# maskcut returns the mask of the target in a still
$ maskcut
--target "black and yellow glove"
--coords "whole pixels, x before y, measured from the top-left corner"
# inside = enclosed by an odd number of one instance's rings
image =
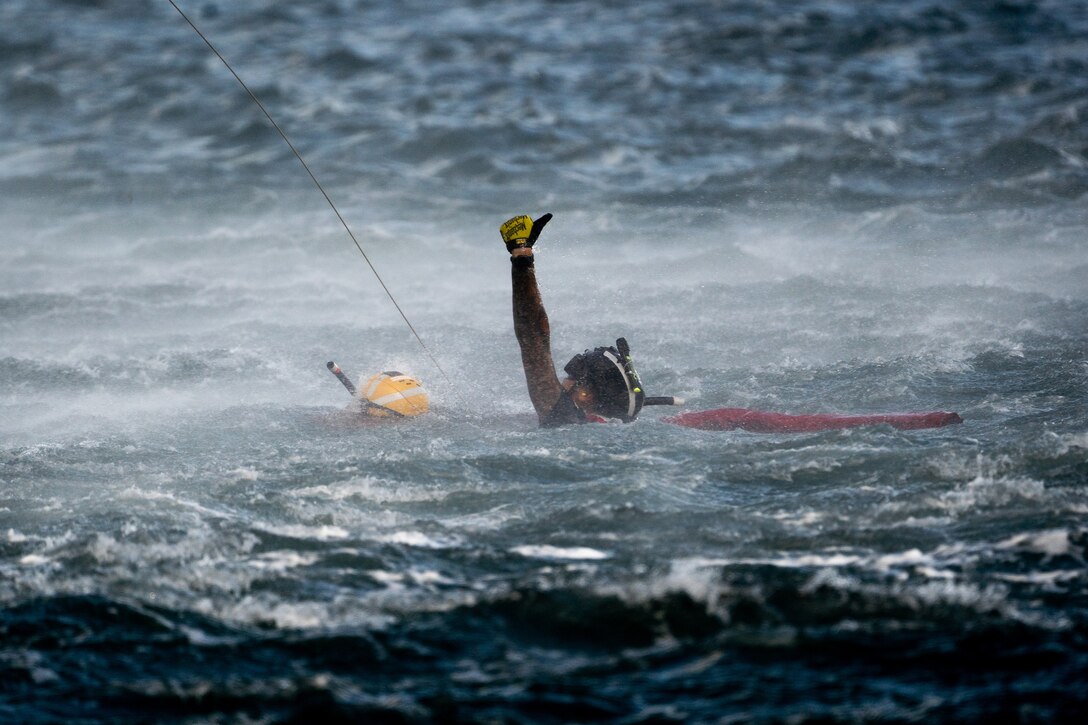
[[[500,226],[500,232],[508,250],[511,254],[517,248],[532,248],[544,227],[552,217],[549,212],[534,221],[527,215],[516,216],[510,219]]]

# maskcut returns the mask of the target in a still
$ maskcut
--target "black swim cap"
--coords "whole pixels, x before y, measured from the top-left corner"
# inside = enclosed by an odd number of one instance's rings
[[[599,347],[577,355],[569,361],[563,370],[577,383],[584,385],[591,390],[595,398],[597,411],[602,415],[630,422],[636,419],[643,406],[645,399],[640,380],[632,361],[628,344],[623,337],[616,340],[616,347]]]

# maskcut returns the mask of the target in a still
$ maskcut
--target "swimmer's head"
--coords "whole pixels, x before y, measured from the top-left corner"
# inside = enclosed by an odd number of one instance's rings
[[[366,402],[365,411],[368,415],[378,417],[411,417],[421,415],[429,411],[429,399],[427,393],[418,379],[397,371],[386,371],[374,375],[359,387],[359,395]]]
[[[564,368],[572,383],[572,397],[577,406],[587,412],[628,422],[635,420],[644,405],[645,397],[638,374],[634,367],[628,344],[623,337],[616,340],[616,347],[599,347],[592,350],[587,350],[571,359]]]

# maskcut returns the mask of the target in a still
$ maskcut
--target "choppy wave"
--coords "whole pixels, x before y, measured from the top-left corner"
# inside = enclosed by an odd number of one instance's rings
[[[516,589],[503,596],[443,612],[417,613],[389,626],[315,634],[299,631],[237,629],[201,616],[97,597],[66,597],[33,601],[5,610],[0,625],[5,635],[5,690],[14,697],[50,692],[52,699],[32,714],[18,707],[8,710],[15,716],[59,717],[96,715],[100,718],[238,716],[255,708],[275,718],[326,717],[411,720],[451,719],[578,720],[714,719],[727,715],[758,720],[788,716],[802,722],[846,719],[976,721],[1002,716],[1025,697],[1035,700],[1032,716],[1056,722],[1075,715],[1085,703],[1076,687],[1055,692],[1039,667],[1072,683],[1086,673],[1083,623],[1057,627],[1007,620],[1006,591],[976,589],[940,580],[911,589],[901,583],[858,585],[827,568],[814,575],[753,566],[733,572],[709,603],[681,590],[641,598],[574,589]],[[117,655],[138,656],[139,670],[118,670]],[[990,695],[996,682],[1014,684],[1018,694]],[[761,672],[760,687],[748,686],[753,668]],[[67,699],[74,692],[85,693],[78,708]],[[987,662],[985,678],[975,675],[981,657]],[[811,690],[823,693],[813,704]]]
[[[455,9],[420,1],[393,10],[332,1],[307,11],[252,4],[190,8],[327,173],[346,181],[361,172],[370,183],[387,184],[393,175],[476,186],[479,199],[510,184],[524,190],[527,176],[590,195],[596,204],[619,198],[646,204],[727,204],[828,203],[846,209],[882,208],[909,199],[943,211],[1047,205],[1083,196],[1088,184],[1082,126],[1085,63],[1076,50],[1088,22],[1079,9],[1053,2],[956,3],[944,9],[917,3],[864,8],[813,0],[784,11],[759,4],[698,7],[662,1],[639,11],[575,2],[551,13],[544,5],[512,8],[485,2]],[[202,181],[292,185],[289,152],[212,62],[168,4],[147,1],[131,14],[112,4],[14,3],[3,11],[7,28],[36,27],[29,38],[9,30],[0,40],[0,54],[12,60],[0,81],[1,96],[19,112],[5,115],[5,137],[29,131],[44,149],[70,140],[65,126],[48,123],[59,112],[76,125],[103,129],[93,139],[82,133],[80,156],[43,163],[36,172],[7,176],[9,192],[73,183],[76,193],[110,194],[102,182],[140,193],[124,176],[135,172],[145,187],[196,191]],[[536,28],[515,44],[507,27]],[[607,39],[585,32],[586,27],[608,27]]]

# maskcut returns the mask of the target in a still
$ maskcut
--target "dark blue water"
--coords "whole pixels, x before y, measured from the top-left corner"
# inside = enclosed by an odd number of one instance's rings
[[[305,156],[446,374],[421,349],[306,173],[236,82],[165,0],[10,0],[0,5],[0,720],[16,722],[1072,722],[1088,706],[1088,211],[1088,5],[1072,2],[464,2],[179,2],[245,78]],[[511,214],[556,214],[538,246],[538,269],[558,359],[626,335],[650,394],[684,396],[691,411],[729,405],[800,414],[957,410],[965,423],[937,430],[858,429],[794,435],[681,430],[650,408],[633,424],[537,430],[511,327],[507,260],[496,229]],[[335,358],[354,378],[394,367],[419,375],[431,391],[433,414],[391,426],[358,426],[325,362]]]

